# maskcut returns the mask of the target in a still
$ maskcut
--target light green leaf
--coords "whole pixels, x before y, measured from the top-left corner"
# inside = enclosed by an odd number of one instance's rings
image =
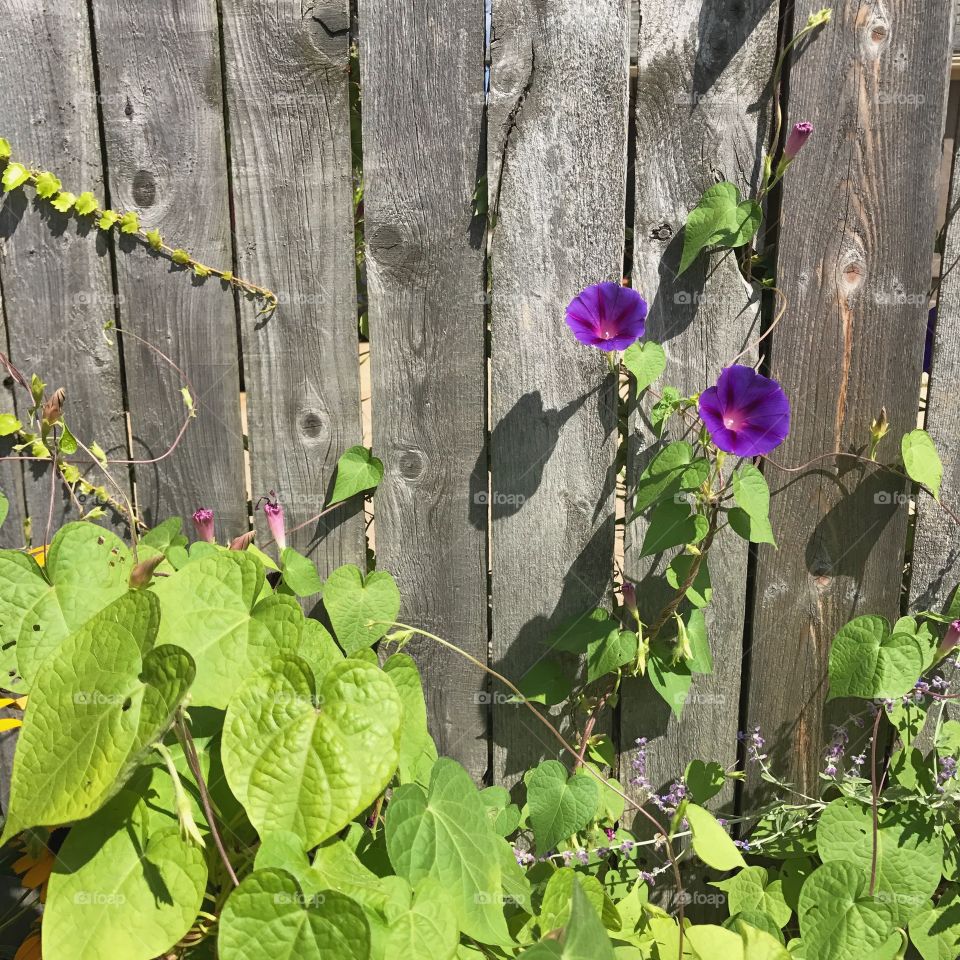
[[[684,244],[678,274],[683,274],[706,247],[717,245],[728,248],[734,248],[744,245],[755,235],[762,219],[762,210],[756,201],[750,200],[741,201],[739,191],[733,183],[723,181],[709,188],[702,196],[696,208],[689,214],[684,231]]]
[[[35,181],[35,188],[38,196],[45,199],[49,199],[59,192],[62,185],[59,179],[47,170],[38,174]]]
[[[4,138],[0,138],[0,160],[10,159],[11,154],[11,146],[8,140]]]
[[[61,421],[61,431],[58,442],[58,446],[60,453],[68,456],[77,452],[78,448],[78,444],[76,439],[69,429],[65,421]]]
[[[551,875],[544,890],[539,915],[537,919],[542,937],[569,925],[572,916],[574,887],[579,883],[580,888],[596,916],[600,917],[604,927],[611,930],[619,930],[622,926],[616,907],[597,878],[588,874],[580,874],[571,867],[561,867]]]
[[[929,489],[935,498],[939,499],[940,489],[943,473],[943,466],[935,445],[927,432],[918,428],[902,437],[901,446],[902,456],[906,470],[911,479]]]
[[[55,650],[65,637],[82,626],[90,617],[127,592],[132,560],[127,546],[111,532],[87,522],[73,522],[62,527],[52,540],[43,572],[33,560],[18,552],[0,551],[0,661],[5,675],[3,687],[20,692],[29,689],[40,663]]]
[[[68,214],[75,204],[77,199],[76,195],[68,191],[61,191],[57,196],[53,198],[51,202],[54,208],[59,212],[64,214]]]
[[[760,469],[748,463],[741,466],[733,475],[733,491],[735,500],[738,505],[753,521],[758,522],[769,521],[770,492],[766,481]]]
[[[0,413],[0,437],[5,436],[9,436],[22,429],[22,423],[13,414],[7,413]]]
[[[138,216],[135,211],[127,211],[120,216],[119,223],[121,232],[125,234],[134,234],[138,232],[140,228]]]
[[[386,839],[389,856],[396,873],[415,887],[426,878],[434,878],[449,895],[462,932],[482,943],[509,943],[510,939],[503,914],[504,886],[503,850],[510,856],[509,847],[495,833],[483,802],[469,775],[454,761],[442,757],[434,766],[428,793],[416,784],[405,784],[394,791],[386,813]]]
[[[341,502],[363,491],[377,487],[383,478],[384,466],[381,460],[373,456],[370,450],[362,446],[353,446],[339,458],[334,487],[328,506]]]
[[[768,915],[778,928],[784,928],[792,916],[792,911],[785,901],[780,880],[770,881],[767,870],[759,866],[750,866],[743,869],[731,878],[711,884],[726,892],[728,899],[728,909],[731,916],[750,911],[758,911]]]
[[[219,960],[263,960],[266,949],[272,958],[296,958],[300,960],[370,960],[370,926],[361,905],[339,892],[328,890],[306,893],[291,874],[279,869],[258,869],[244,879],[227,900],[220,919],[217,944]]]
[[[622,666],[636,660],[639,642],[637,634],[630,631],[624,631],[616,627],[600,639],[590,643],[587,652],[587,681],[592,682],[616,670]]]
[[[691,612],[686,625],[688,638],[693,656],[686,662],[692,674],[693,673],[708,675],[713,673],[713,665],[712,654],[710,649],[705,617],[702,610],[696,609]]]
[[[519,956],[526,960],[614,960],[615,954],[609,938],[598,914],[583,888],[591,878],[574,875],[572,879],[572,894],[569,920],[559,939],[543,940]]]
[[[57,855],[49,884],[42,930],[44,955],[82,960],[101,960],[105,957],[148,960],[166,953],[189,931],[201,906],[208,877],[203,851],[181,839],[176,825],[157,828],[146,803],[130,791],[123,791],[102,811],[72,828]]]
[[[579,773],[569,777],[563,764],[555,760],[547,760],[527,773],[525,777],[529,818],[538,852],[544,854],[587,827],[597,815],[599,803],[598,787],[596,782],[589,774]]]
[[[120,220],[120,214],[113,210],[107,209],[102,212],[98,222],[98,226],[101,230],[108,231]]]
[[[925,664],[925,654],[921,643],[916,637],[905,634],[891,634],[889,623],[885,618],[876,616],[861,616],[846,624],[834,638],[829,655],[829,700],[841,697],[857,697],[866,699],[899,697],[912,689]]]
[[[698,513],[692,514],[690,505],[684,501],[666,500],[656,507],[652,514],[643,541],[641,556],[650,556],[680,545],[693,544],[701,540],[706,536],[709,525],[707,518]]]
[[[719,763],[713,762],[706,763],[698,759],[694,759],[688,765],[683,779],[688,788],[690,799],[699,804],[703,804],[719,793],[722,789],[726,781],[724,769]],[[731,913],[737,912],[731,909]]]
[[[662,497],[671,496],[679,490],[682,476],[694,459],[691,445],[683,441],[677,441],[666,446],[653,458],[641,475],[634,494],[634,506],[631,520],[636,518],[648,507]]]
[[[16,162],[9,162],[4,169],[0,182],[2,182],[4,192],[10,192],[20,187],[30,179],[30,171],[20,163]]]
[[[371,646],[391,629],[390,624],[397,619],[401,601],[399,591],[392,576],[384,571],[376,571],[364,577],[356,566],[345,565],[332,572],[323,587],[323,602],[339,643],[348,655]]]
[[[150,246],[154,250],[159,250],[162,248],[163,242],[161,235],[157,229],[153,229],[146,232],[146,237]]]
[[[75,203],[75,209],[78,215],[85,216],[95,213],[99,205],[97,200],[91,192],[85,191],[80,194]]]
[[[746,866],[741,854],[730,837],[712,814],[696,804],[689,803],[684,811],[692,834],[692,844],[696,855],[708,865],[718,870],[727,870]]]
[[[910,939],[924,960],[956,960],[960,955],[960,902],[954,901],[948,904],[935,907],[927,907],[916,914],[909,920],[909,929]]]
[[[647,674],[653,687],[677,717],[681,716],[692,681],[690,666],[683,660],[675,664],[667,657],[656,654],[650,657]]]
[[[316,567],[312,560],[290,547],[285,547],[281,552],[282,574],[283,581],[297,597],[305,597],[317,594],[322,590],[323,584]]]
[[[517,685],[527,700],[549,706],[563,702],[571,694],[573,683],[568,670],[558,660],[542,659],[523,675]]]
[[[809,876],[801,890],[798,915],[805,956],[827,960],[861,960],[869,951],[886,943],[896,926],[890,904],[868,896],[864,877],[859,866],[842,860],[836,860],[822,865]]]
[[[132,591],[115,601],[62,642],[39,669],[29,699],[14,760],[9,808],[2,842],[26,827],[59,825],[88,817],[118,791],[150,746],[165,733],[193,678],[193,663],[180,647],[154,646],[160,609],[155,597],[146,591]]]
[[[384,662],[383,669],[393,682],[403,704],[403,716],[399,755],[399,774],[401,783],[417,782],[428,786],[431,768],[438,758],[437,748],[429,732],[427,710],[420,674],[415,661],[405,653],[395,653]]]
[[[712,598],[712,587],[708,565],[707,556],[703,555],[700,559],[699,569],[693,582],[686,592],[686,597],[695,607],[703,607],[709,604]],[[696,558],[692,555],[684,553],[674,557],[665,573],[665,577],[669,585],[675,590],[680,589],[680,584],[686,582],[692,565]]]
[[[261,836],[273,830],[292,831],[302,838],[305,849],[312,848],[338,831],[381,795],[398,767],[403,704],[392,681],[377,666],[349,658],[331,667],[318,687],[308,664],[295,656],[275,660],[271,670],[251,677],[231,699],[225,718],[221,751],[225,773],[232,790]]]
[[[636,380],[635,387],[637,394],[641,393],[654,383],[663,373],[666,368],[666,355],[662,346],[658,343],[651,341],[643,344],[636,342],[626,349],[623,354],[623,364]]]
[[[152,589],[160,599],[162,612],[159,642],[177,643],[190,652],[196,662],[197,676],[192,692],[193,704],[224,709],[232,695],[246,679],[259,671],[275,657],[298,651],[304,627],[303,613],[295,599],[288,596],[263,594],[265,577],[262,566],[245,551],[216,551],[188,563],[172,575],[155,581]]]
[[[934,832],[934,827],[908,810],[895,808],[882,811],[878,839],[876,897],[887,904],[898,925],[904,925],[910,916],[927,906],[940,881],[944,851],[942,838]],[[840,798],[831,802],[821,815],[816,831],[818,852],[823,862],[842,861],[857,866],[865,883],[869,882],[872,859],[872,814],[869,806],[851,799]]]
[[[753,518],[740,507],[730,508],[727,514],[727,519],[731,528],[736,533],[744,540],[755,543],[767,543],[776,546],[776,540],[769,520],[765,518]]]

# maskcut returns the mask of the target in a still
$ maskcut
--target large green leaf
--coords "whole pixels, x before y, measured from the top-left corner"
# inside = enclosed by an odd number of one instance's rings
[[[332,572],[323,587],[323,601],[338,642],[348,655],[371,646],[392,628],[388,625],[395,621],[399,613],[401,598],[393,577],[385,571],[373,572],[364,577],[359,569],[352,565],[345,565]]]
[[[634,492],[632,520],[638,516],[648,507],[661,498],[672,495],[680,489],[683,476],[694,460],[692,445],[684,441],[677,441],[668,445],[658,452],[641,474]]]
[[[138,795],[124,790],[100,812],[71,829],[56,859],[50,880],[42,927],[44,956],[81,960],[101,960],[105,957],[148,960],[166,953],[191,927],[201,906],[208,876],[203,851],[181,839],[177,825],[161,826]]]
[[[822,865],[807,878],[800,893],[798,915],[805,956],[822,960],[859,960],[888,941],[897,926],[890,904],[869,896],[866,889],[866,881],[858,864],[837,860]]]
[[[427,786],[431,770],[438,757],[437,749],[428,729],[426,705],[420,675],[414,660],[406,654],[398,653],[388,658],[383,665],[383,669],[393,682],[403,703],[403,718],[400,742],[399,773],[401,783],[417,782]]]
[[[699,513],[692,513],[690,504],[683,500],[666,500],[658,505],[653,511],[643,541],[641,556],[650,556],[681,545],[696,543],[703,539],[708,531],[709,523],[706,517]]]
[[[939,498],[940,489],[943,473],[943,466],[935,445],[927,432],[918,428],[904,436],[901,442],[901,450],[906,470],[911,479],[929,488],[935,498]]]
[[[745,463],[733,474],[733,491],[735,500],[738,506],[754,521],[768,521],[769,516],[770,494],[765,478],[758,468],[749,463]]]
[[[909,922],[909,932],[911,940],[924,960],[956,960],[960,955],[960,902],[955,901],[935,907],[928,906],[913,916]]]
[[[734,876],[726,880],[714,882],[713,886],[723,890],[727,893],[729,912],[731,916],[749,911],[759,911],[769,915],[780,929],[790,921],[792,911],[785,901],[780,880],[770,881],[767,870],[759,866],[750,866],[741,870]]]
[[[176,643],[190,652],[196,663],[197,675],[192,694],[193,704],[224,709],[230,698],[243,682],[280,654],[298,652],[304,619],[300,606],[291,596],[269,595],[259,599],[264,588],[264,571],[261,565],[244,551],[218,551],[188,563],[173,575],[158,580],[152,588],[161,601],[160,642]]]
[[[707,189],[694,210],[689,214],[684,231],[684,244],[678,274],[684,273],[706,247],[716,245],[735,248],[747,243],[755,234],[762,219],[762,209],[756,201],[749,199],[741,201],[737,186],[727,181],[722,181]]]
[[[582,891],[605,927],[611,930],[621,930],[622,923],[616,907],[597,878],[588,874],[580,874],[571,867],[561,867],[551,875],[545,887],[537,920],[541,935],[545,936],[556,930],[566,927],[570,921],[573,903],[573,893],[575,885],[579,884]]]
[[[666,356],[663,346],[653,341],[642,344],[638,342],[633,344],[624,351],[622,359],[625,367],[636,379],[635,388],[638,394],[645,390],[660,377],[666,368]]]
[[[40,664],[65,638],[111,602],[127,592],[132,560],[128,548],[116,535],[89,522],[76,522],[65,525],[52,539],[43,571],[30,557],[14,551],[0,551],[0,668],[7,674],[2,684],[6,689],[26,690],[33,681]],[[16,676],[24,681],[18,684]]]
[[[370,960],[370,928],[362,906],[341,893],[331,890],[305,892],[292,875],[280,869],[258,869],[248,876],[232,893],[224,906],[219,924],[218,949],[220,960],[262,960],[267,955],[273,960]]]
[[[9,810],[2,842],[25,827],[62,824],[89,816],[120,789],[148,748],[170,727],[174,713],[186,694],[193,677],[193,664],[188,654],[173,645],[153,647],[160,608],[154,596],[144,591],[133,591],[113,602],[68,638],[42,665],[30,696],[14,760]]]
[[[251,677],[232,698],[223,724],[222,757],[228,782],[261,836],[276,830],[289,830],[301,837],[305,849],[312,848],[345,826],[383,792],[398,766],[403,705],[392,680],[375,665],[353,659],[345,660],[331,667],[318,687],[310,667],[300,658],[289,656],[275,661],[270,670]]]
[[[609,938],[598,914],[582,887],[579,878],[573,877],[569,922],[561,932],[551,934],[551,938],[543,940],[520,955],[525,960],[614,960],[615,954]]]
[[[899,697],[912,689],[925,664],[925,653],[921,641],[914,636],[904,633],[891,633],[888,621],[880,616],[861,616],[846,624],[834,638],[829,655],[829,699],[841,697],[857,697],[866,699]]]
[[[903,807],[881,811],[878,834],[876,896],[889,904],[893,914],[902,926],[910,916],[927,906],[940,881],[944,852],[943,841],[932,825]],[[838,798],[830,803],[821,815],[817,828],[817,848],[823,862],[838,860],[858,865],[865,881],[869,882],[873,849],[872,811],[868,805],[846,798]]]
[[[434,766],[428,792],[415,784],[404,785],[395,790],[387,807],[386,836],[389,858],[396,872],[414,886],[429,877],[437,881],[450,896],[461,930],[482,943],[507,943],[510,939],[503,914],[504,890],[503,850],[510,850],[494,831],[484,804],[469,774],[453,760],[442,758]]]
[[[692,843],[695,853],[708,865],[718,870],[727,870],[746,866],[741,854],[728,834],[710,812],[696,804],[688,803],[684,810],[692,835]]]
[[[527,773],[525,777],[530,820],[538,853],[545,854],[561,843],[587,827],[596,816],[599,804],[599,787],[590,774],[578,773],[568,778],[566,768],[558,761],[549,759]]]

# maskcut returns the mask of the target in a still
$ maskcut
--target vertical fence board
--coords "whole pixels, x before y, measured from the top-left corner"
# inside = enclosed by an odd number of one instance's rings
[[[239,241],[238,270],[274,288],[282,305],[265,324],[246,317],[241,321],[254,498],[275,488],[291,521],[301,522],[321,511],[340,453],[361,441],[349,98],[349,3],[345,0],[315,5],[307,13],[299,0],[268,5],[252,0],[225,0],[223,14],[233,193]],[[363,504],[344,507],[319,527],[313,524],[291,537],[291,545],[306,549],[315,538],[326,535],[316,557],[324,574],[342,562],[364,563]],[[259,513],[257,527],[266,533]]]
[[[139,210],[143,229],[158,229],[170,246],[184,248],[204,263],[229,269],[232,260],[218,27],[215,0],[177,0],[173,3],[134,5],[119,0],[93,0],[109,187],[115,208]],[[235,304],[231,292],[213,278],[203,282],[121,235],[117,263],[121,325],[163,351],[184,370],[192,385],[198,416],[173,454],[157,464],[136,467],[138,504],[149,524],[173,514],[187,517],[200,505],[215,508],[220,536],[234,535],[248,528],[243,462]],[[185,417],[181,378],[144,345],[128,336],[123,344],[135,457],[156,458],[168,449]],[[248,323],[254,310],[243,305]]]
[[[552,6],[494,1],[490,112],[490,163],[491,209],[495,216],[492,243],[492,579],[493,659],[498,669],[516,682],[549,652],[548,633],[562,623],[603,603],[609,588],[614,542],[615,455],[617,418],[615,387],[603,354],[577,343],[564,323],[565,306],[585,285],[620,278],[623,258],[629,64],[626,5],[616,0],[562,0]],[[539,757],[556,755],[556,745],[524,708],[493,705],[494,778],[510,785]]]
[[[891,423],[891,438],[881,450],[881,460],[898,458],[897,438],[916,424],[937,191],[936,186],[952,19],[950,0],[911,0],[896,6],[847,0],[834,8],[834,20],[792,65],[789,120],[813,119],[817,131],[785,181],[778,275],[790,312],[773,334],[772,373],[782,382],[793,406],[792,434],[772,459],[795,466],[826,452],[865,452],[870,422],[885,404]],[[774,493],[771,518],[780,549],[763,546],[759,551],[753,630],[749,724],[761,726],[786,775],[808,787],[816,783],[829,716],[823,717],[828,651],[837,628],[858,613],[898,614],[907,514],[904,483],[888,473],[830,457],[798,475],[765,468]],[[797,4],[799,26],[819,4]]]
[[[675,0],[642,2],[636,106],[636,207],[634,237],[634,285],[651,303],[648,337],[663,343],[669,360],[664,380],[688,396],[714,383],[721,369],[759,335],[759,302],[730,254],[703,257],[678,279],[685,217],[718,176],[736,183],[744,196],[757,187],[769,105],[764,95],[775,61],[777,8],[765,0]],[[681,775],[690,759],[716,760],[729,767],[735,761],[748,557],[747,545],[728,530],[718,536],[708,562],[715,594],[706,615],[715,671],[710,677],[696,677],[679,722],[645,679],[624,686],[621,714],[621,777],[629,781],[636,738],[647,737],[647,777],[658,787]],[[639,583],[638,596],[649,623],[672,593],[662,578],[667,562],[661,557],[640,559],[645,526],[639,519],[626,530],[625,577]],[[629,442],[628,491],[633,489],[645,464],[660,447],[642,410],[632,416]],[[676,419],[665,440],[680,439],[690,425]]]
[[[0,460],[0,490],[8,500],[8,515],[0,530],[0,549],[18,549],[24,546],[24,521],[26,514],[23,465],[18,460]],[[23,388],[0,367],[0,413],[10,413],[16,415],[20,409],[20,400],[26,400],[26,395],[16,396]],[[9,762],[12,758],[12,747],[5,752],[5,739],[0,741],[0,787],[8,782]],[[2,289],[0,287],[0,319],[5,320],[0,346],[6,354],[8,349]],[[16,456],[12,450],[13,438],[2,438],[0,442],[0,457]]]
[[[64,415],[73,433],[86,444],[96,440],[113,458],[125,458],[127,452],[118,351],[103,337],[103,326],[115,316],[107,244],[90,222],[59,214],[28,187],[4,196],[0,217],[0,269],[11,361],[28,376],[37,372],[53,390],[63,386],[67,396]],[[0,5],[0,87],[3,106],[0,135],[11,141],[15,157],[31,167],[53,170],[67,190],[102,192],[102,171],[87,11],[83,4],[44,5],[5,0]],[[33,538],[39,544],[44,536],[50,501],[49,464],[26,466],[26,507],[33,520]],[[62,486],[56,495],[53,529],[77,514]],[[30,401],[18,386],[17,408],[24,416]],[[126,471],[111,471],[128,494]],[[94,483],[104,482],[97,469],[89,474]]]
[[[418,625],[460,645],[484,663],[487,658],[486,523],[473,515],[471,496],[486,487],[484,333],[482,221],[473,216],[472,201],[481,165],[484,59],[483,5],[470,0],[400,3],[389,0],[360,0],[359,11],[363,105],[365,208],[375,447],[388,468],[375,503],[377,563],[397,576],[404,599],[405,615]],[[416,645],[439,747],[480,777],[486,771],[485,711],[474,694],[484,686],[484,678],[456,656],[426,642]]]

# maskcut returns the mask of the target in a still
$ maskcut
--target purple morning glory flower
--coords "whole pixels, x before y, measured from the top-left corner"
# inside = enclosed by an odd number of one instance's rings
[[[813,132],[813,125],[809,122],[803,121],[795,124],[789,135],[784,148],[784,158],[791,161],[800,151],[809,139]]]
[[[568,305],[566,312],[566,320],[578,341],[608,352],[624,350],[644,335],[648,304],[637,291],[614,282],[604,282],[586,288]]]
[[[201,540],[212,543],[215,542],[214,521],[214,511],[208,508],[200,508],[192,516],[196,531]]]
[[[266,498],[263,507],[264,513],[266,517],[270,534],[280,550],[284,549],[286,545],[284,510],[282,505],[276,499],[272,491],[270,496]]]
[[[734,365],[722,370],[716,385],[703,392],[699,399],[699,413],[714,443],[721,450],[743,457],[754,457],[768,453],[781,444],[789,432],[790,422],[790,404],[779,384],[746,366]]]

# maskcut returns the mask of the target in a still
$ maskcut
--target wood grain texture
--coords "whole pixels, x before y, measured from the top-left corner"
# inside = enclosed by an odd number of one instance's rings
[[[564,322],[565,305],[587,284],[620,279],[623,258],[629,66],[627,8],[620,0],[564,0],[554,3],[493,1],[489,177],[495,222],[492,239],[492,431],[491,435],[493,660],[498,670],[516,682],[548,653],[547,635],[562,623],[606,602],[613,558],[617,407],[614,382],[603,354],[576,342]],[[524,709],[493,704],[494,780],[511,786],[528,766],[556,753],[556,745]]]
[[[361,441],[349,100],[349,2],[338,0],[307,6],[296,0],[267,5],[255,0],[225,0],[223,18],[233,197],[238,236],[238,270],[277,291],[281,306],[267,322],[255,322],[247,315],[241,322],[254,498],[275,488],[292,526],[322,511],[340,453]],[[365,564],[362,503],[355,501],[323,522],[294,534],[289,543],[304,550],[320,537],[325,539],[311,552],[323,575],[343,562]],[[258,528],[268,540],[262,514],[257,514]]]
[[[108,246],[91,222],[59,214],[27,187],[4,196],[0,210],[0,271],[11,361],[28,376],[35,372],[54,390],[63,386],[67,396],[64,416],[75,435],[84,442],[97,441],[112,458],[126,458],[127,452],[118,350],[103,335],[103,326],[115,317]],[[84,4],[38,4],[25,0],[4,0],[0,5],[0,88],[3,105],[0,134],[11,142],[15,158],[32,167],[52,170],[70,191],[92,190],[102,196],[103,180],[88,18]],[[48,465],[26,467],[26,509],[33,518],[35,542],[42,542],[49,512],[50,489]],[[53,529],[77,514],[61,484],[56,494]],[[30,400],[22,393],[15,399],[24,416]],[[113,471],[128,492],[125,471]],[[92,482],[104,482],[98,470],[90,472]]]
[[[648,337],[664,344],[669,363],[662,384],[674,385],[685,395],[695,394],[715,382],[719,371],[759,335],[759,300],[729,253],[701,257],[681,278],[676,276],[683,244],[683,223],[705,190],[721,178],[734,182],[745,196],[757,187],[770,107],[766,91],[775,60],[777,8],[765,0],[671,0],[642,2],[636,106],[636,202],[633,282],[651,304]],[[735,762],[748,561],[747,545],[728,529],[718,536],[708,560],[714,592],[707,619],[715,673],[695,678],[681,720],[677,720],[646,680],[631,681],[624,687],[621,711],[621,777],[629,782],[637,738],[647,737],[647,776],[655,787],[665,786],[682,774],[691,759],[715,760],[729,767]],[[624,576],[636,582],[646,622],[654,622],[672,593],[662,576],[673,554],[640,559],[646,525],[642,518],[627,526]],[[654,435],[644,410],[630,418],[628,490],[632,490],[644,466],[662,445]],[[677,418],[665,440],[680,439],[690,425]],[[721,805],[732,798],[732,789],[716,798]]]
[[[0,549],[17,549],[24,546],[24,520],[26,516],[23,464],[17,460],[0,459],[0,490],[8,500],[9,507],[6,520],[0,529]],[[26,400],[25,394],[18,398],[17,393],[23,389],[4,370],[0,369],[0,413],[18,415],[21,400]],[[15,457],[12,438],[1,438],[0,443],[0,458]],[[2,288],[0,288],[0,319],[5,324],[0,339],[0,349],[7,353],[9,349],[6,338],[5,317],[3,306]],[[0,783],[6,783],[3,779],[0,772]],[[0,745],[0,756],[4,749]]]
[[[366,233],[375,449],[385,461],[386,475],[375,502],[377,565],[398,577],[407,619],[461,646],[483,662],[487,660],[486,521],[475,514],[474,495],[486,490],[484,330],[482,222],[473,216],[472,199],[483,164],[481,155],[484,67],[484,7],[473,0],[359,0],[363,120]],[[416,647],[439,749],[461,761],[476,778],[487,769],[485,678],[459,658],[426,641]]]
[[[773,335],[772,372],[782,382],[793,406],[792,434],[773,459],[795,466],[824,453],[865,450],[870,422],[885,404],[892,428],[880,460],[898,458],[898,438],[916,424],[945,99],[953,10],[951,0],[911,0],[897,5],[849,0],[835,5],[833,21],[791,66],[789,122],[812,118],[817,131],[785,181],[778,275],[791,309]],[[905,484],[893,475],[830,458],[799,474],[765,470],[774,490],[771,518],[780,548],[760,547],[756,584],[748,725],[760,725],[784,775],[808,788],[815,783],[832,714],[824,711],[828,649],[839,626],[860,613],[898,614],[907,515]],[[796,7],[798,25],[820,4],[806,1]]]
[[[232,262],[218,25],[215,0],[179,0],[160,4],[132,5],[121,0],[93,0],[110,195],[115,208],[138,210],[144,229],[158,229],[170,246],[185,248],[202,262],[228,269]],[[218,533],[223,539],[248,529],[239,398],[239,365],[234,297],[216,280],[201,281],[140,245],[120,238],[117,262],[121,325],[166,353],[188,376],[199,415],[172,456],[156,464],[136,467],[138,505],[148,524],[174,514],[188,518],[200,505],[215,509]],[[179,391],[184,381],[144,345],[128,336],[123,344],[135,457],[153,459],[167,451],[183,421],[185,408]],[[254,309],[244,302],[241,309],[245,323],[251,323]]]

